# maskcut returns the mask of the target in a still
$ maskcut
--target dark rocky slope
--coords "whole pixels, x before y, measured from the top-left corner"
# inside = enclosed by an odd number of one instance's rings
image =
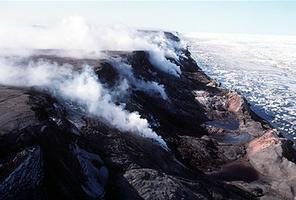
[[[155,81],[164,85],[169,100],[160,99],[158,95],[152,95],[133,89],[125,100],[128,111],[137,111],[151,123],[153,129],[166,141],[170,150],[166,150],[154,141],[129,133],[123,133],[99,118],[69,110],[62,101],[35,88],[22,88],[0,86],[0,199],[177,199],[294,199],[296,186],[296,176],[295,153],[290,142],[278,136],[272,127],[250,110],[244,98],[238,94],[221,88],[215,81],[209,79],[198,67],[187,50],[183,50],[186,56],[174,62],[181,66],[182,74],[179,78],[159,71],[149,61],[147,53],[142,51],[132,52],[111,52],[112,56],[119,56],[131,64],[136,77],[149,81]],[[30,57],[31,60],[44,60],[61,64],[69,63],[78,69],[82,64],[92,65],[100,81],[109,87],[116,85],[119,75],[111,60],[77,59],[46,55],[39,55]],[[84,125],[80,128],[76,127],[73,118],[80,120]],[[170,39],[178,40],[169,34]]]

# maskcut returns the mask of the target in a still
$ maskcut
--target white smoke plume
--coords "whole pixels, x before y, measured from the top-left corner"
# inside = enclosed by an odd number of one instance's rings
[[[160,95],[161,99],[167,100],[168,98],[164,88],[164,85],[162,85],[154,81],[147,81],[135,77],[134,74],[132,66],[126,63],[127,62],[120,58],[112,58],[113,62],[113,66],[117,69],[120,75],[125,79],[122,80],[124,80],[121,87],[125,88],[126,81],[127,81],[137,90],[143,91],[149,94],[154,95]]]
[[[25,54],[25,55],[34,53],[37,50],[59,50],[59,56],[63,52],[63,56],[86,57],[100,57],[104,56],[102,52],[106,50],[119,51],[125,51],[144,50],[149,51],[149,60],[155,67],[162,71],[178,77],[181,73],[180,67],[165,58],[168,57],[178,60],[179,55],[175,53],[175,48],[185,48],[185,43],[168,40],[165,36],[163,32],[159,31],[152,32],[138,31],[127,27],[121,26],[105,27],[107,26],[98,26],[90,24],[82,17],[66,17],[62,22],[52,26],[6,26],[0,30],[0,54]]]
[[[156,51],[149,51],[149,60],[153,66],[158,66],[158,68],[162,71],[175,76],[179,77],[181,73],[180,67],[175,64],[171,62],[166,59],[165,55],[163,55],[163,52],[159,50],[154,50]]]
[[[161,137],[156,134],[150,127],[148,121],[140,116],[139,112],[129,112],[125,110],[123,105],[116,105],[112,100],[110,93],[99,81],[96,75],[90,66],[84,66],[81,71],[74,71],[71,65],[66,65],[60,66],[56,64],[50,64],[43,61],[36,62],[32,62],[26,65],[19,65],[5,59],[0,60],[0,84],[6,85],[26,87],[37,87],[59,98],[76,103],[89,113],[103,119],[116,128],[124,132],[131,132],[158,141],[162,146],[166,147],[166,144]]]
[[[132,132],[142,136],[154,139],[166,147],[165,142],[151,128],[147,120],[141,117],[138,112],[129,112],[125,109],[124,104],[117,105],[115,102],[117,96],[123,96],[129,94],[125,91],[140,90],[152,95],[158,95],[163,99],[168,99],[164,86],[154,81],[147,81],[141,78],[136,77],[131,66],[121,60],[117,60],[114,65],[119,73],[121,78],[117,86],[110,91],[101,84],[90,66],[84,66],[82,70],[75,70],[69,65],[58,66],[57,64],[51,64],[44,62],[32,62],[28,64],[18,64],[12,59],[14,56],[25,58],[37,54],[47,54],[68,57],[80,58],[111,59],[103,51],[131,51],[142,50],[148,52],[148,58],[152,65],[159,70],[174,76],[179,77],[181,73],[180,67],[169,60],[172,59],[178,61],[181,55],[180,50],[186,48],[186,44],[182,42],[168,39],[163,31],[141,31],[122,26],[117,26],[109,27],[90,24],[81,17],[67,17],[60,23],[51,26],[47,25],[33,26],[10,25],[0,26],[5,28],[0,29],[0,84],[25,87],[35,87],[48,92],[54,96],[77,104],[84,110],[104,120],[116,128],[124,132]]]

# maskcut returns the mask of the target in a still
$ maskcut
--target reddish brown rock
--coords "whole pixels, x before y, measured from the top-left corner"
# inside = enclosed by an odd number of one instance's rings
[[[235,113],[239,112],[240,110],[241,112],[244,106],[245,102],[242,96],[238,94],[235,92],[229,92],[227,95],[228,101],[227,103],[228,107],[228,111]]]
[[[277,137],[275,132],[273,131],[275,130],[268,130],[265,134],[260,137],[253,140],[248,144],[248,152],[249,156],[253,154],[259,153],[265,149],[273,146],[278,144],[281,143],[279,138]]]
[[[294,151],[291,143],[285,139],[278,137],[276,131],[272,130],[268,130],[265,134],[249,143],[247,150],[247,154],[249,161],[254,168],[263,176],[262,179],[266,180],[265,189],[265,196],[261,199],[294,199],[295,195],[296,185],[296,164],[290,160],[291,158],[284,156]]]

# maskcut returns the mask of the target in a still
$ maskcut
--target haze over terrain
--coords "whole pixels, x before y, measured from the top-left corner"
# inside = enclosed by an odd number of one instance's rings
[[[226,2],[220,1],[139,1],[97,1],[69,2],[58,1],[50,2],[46,1],[18,2],[9,1],[5,2],[1,2],[0,13],[0,24],[9,25],[9,24],[44,25],[51,25],[56,23],[62,19],[69,16],[82,16],[92,24],[101,25],[112,25],[119,24],[139,29],[154,29],[171,30],[185,33],[192,32],[231,33],[256,34],[265,34],[272,35],[276,34],[291,35],[296,35],[296,28],[293,24],[296,17],[295,11],[296,5],[296,1],[230,1]]]

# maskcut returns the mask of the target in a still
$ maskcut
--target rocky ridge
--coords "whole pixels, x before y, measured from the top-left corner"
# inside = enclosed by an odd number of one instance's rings
[[[100,118],[70,109],[62,100],[36,88],[25,88],[0,85],[0,199],[155,199],[294,199],[295,183],[295,153],[291,142],[282,137],[266,122],[255,114],[242,96],[235,92],[226,90],[208,77],[199,69],[188,50],[183,49],[183,56],[179,60],[169,59],[181,68],[182,74],[177,78],[157,69],[148,59],[149,55],[146,51],[122,52],[110,52],[110,58],[119,57],[131,65],[136,78],[148,81],[153,81],[164,85],[168,99],[161,98],[161,94],[150,94],[132,88],[125,100],[127,111],[136,111],[148,120],[154,131],[164,139],[169,149],[165,149],[153,140],[127,132],[120,131]],[[100,81],[110,88],[116,85],[120,75],[112,59],[81,59],[39,54],[28,58],[34,61],[42,60],[51,63],[70,64],[78,70],[82,65],[87,64],[93,68]],[[166,32],[168,40],[179,40],[176,36]]]

